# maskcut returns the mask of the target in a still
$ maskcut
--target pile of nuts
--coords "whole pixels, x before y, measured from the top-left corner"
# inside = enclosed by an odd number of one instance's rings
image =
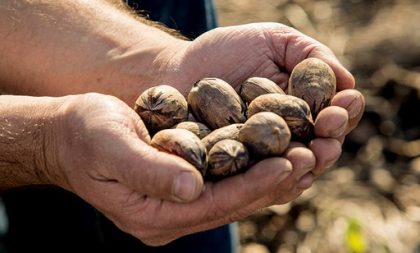
[[[209,180],[216,180],[242,172],[261,159],[274,156],[280,156],[287,148],[291,140],[307,142],[313,139],[314,120],[318,113],[329,104],[336,91],[336,78],[331,68],[324,62],[315,58],[309,58],[296,65],[289,78],[287,94],[275,83],[268,79],[259,77],[252,77],[245,81],[240,88],[239,94],[226,82],[217,78],[205,78],[194,84],[186,100],[180,92],[171,86],[161,85],[150,88],[142,93],[137,100],[134,109],[142,119],[152,136],[151,145],[159,150],[180,156],[192,164]]]

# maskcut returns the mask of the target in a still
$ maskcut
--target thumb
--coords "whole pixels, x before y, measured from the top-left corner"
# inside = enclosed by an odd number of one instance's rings
[[[152,197],[180,202],[188,202],[196,199],[201,194],[203,187],[203,179],[199,171],[192,165],[180,157],[170,154],[162,152],[138,140],[137,142],[130,147],[121,159],[125,162],[125,167],[118,170],[116,177],[120,182],[138,193],[147,195]]]

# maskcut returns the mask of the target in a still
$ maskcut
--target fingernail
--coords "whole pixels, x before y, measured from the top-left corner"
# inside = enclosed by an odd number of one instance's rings
[[[358,116],[359,115],[362,108],[362,105],[361,100],[359,95],[358,95],[354,97],[354,98],[351,102],[347,107],[348,112],[350,120]]]
[[[175,182],[174,189],[174,197],[180,200],[187,201],[192,200],[193,197],[195,193],[197,183],[196,179],[192,174],[191,172],[181,172],[177,177]]]

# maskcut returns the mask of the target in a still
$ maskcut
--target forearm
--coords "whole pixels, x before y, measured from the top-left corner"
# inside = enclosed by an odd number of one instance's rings
[[[145,24],[125,11],[103,0],[84,1],[80,0],[73,1],[61,0],[5,0],[0,2],[0,32],[2,39],[0,43],[0,87],[7,92],[15,94],[44,95],[60,95],[93,91],[112,94],[131,104],[140,91],[165,80],[160,80],[165,73],[160,72],[164,69],[175,69],[165,65],[181,44],[186,42],[176,38],[161,30]]]
[[[6,96],[0,96],[0,189],[6,189],[21,186],[39,184],[48,184],[51,176],[45,173],[47,167],[54,159],[45,159],[48,157],[53,157],[54,142],[52,140],[57,126],[58,112],[62,98],[52,98],[46,97],[38,98],[23,96]]]

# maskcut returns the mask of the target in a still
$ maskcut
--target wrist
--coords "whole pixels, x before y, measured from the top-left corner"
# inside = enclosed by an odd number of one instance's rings
[[[0,189],[6,189],[30,185],[53,184],[57,176],[55,172],[57,164],[54,159],[56,146],[55,137],[58,133],[57,128],[60,115],[60,107],[62,98],[15,96],[0,96],[0,113],[1,117],[0,126]]]
[[[102,79],[102,83],[97,91],[115,96],[126,102],[129,106],[133,106],[135,101],[140,94],[145,90],[156,85],[165,84],[173,86],[184,93],[187,86],[189,87],[193,84],[183,82],[183,77],[180,72],[181,56],[191,42],[179,39],[166,34],[164,40],[152,46],[145,47],[144,42],[140,41],[126,50],[125,52],[109,60],[108,66],[100,71],[104,73],[113,73],[106,78]],[[108,88],[108,91],[102,92],[103,88]],[[155,40],[161,40],[162,38],[156,37]]]

